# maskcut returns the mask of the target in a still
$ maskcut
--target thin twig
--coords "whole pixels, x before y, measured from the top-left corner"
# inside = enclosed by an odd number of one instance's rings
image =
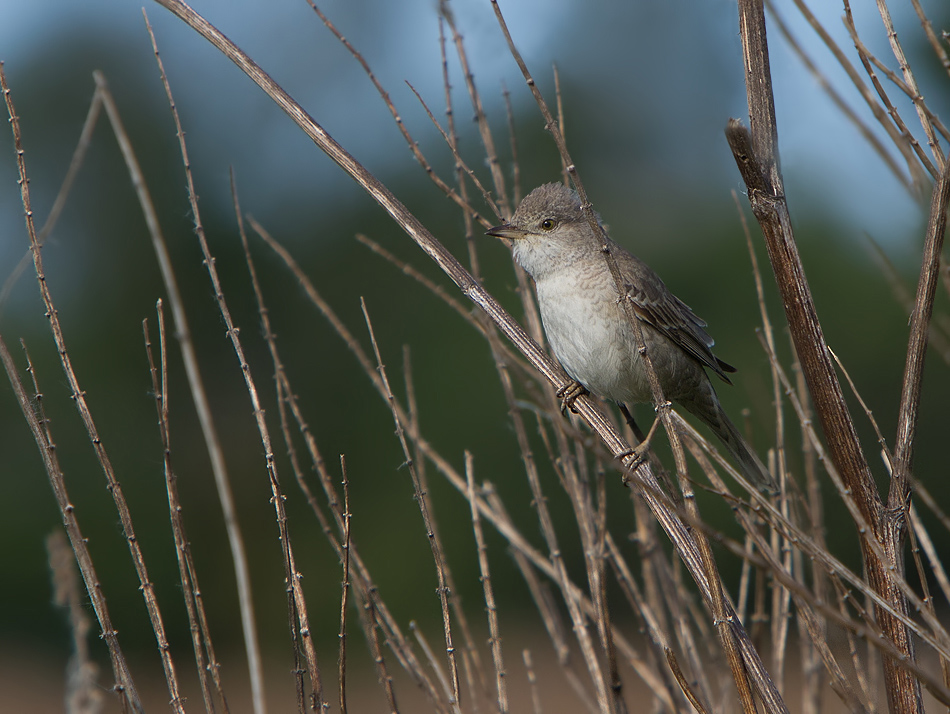
[[[557,115],[557,126],[562,136],[566,138],[566,128],[564,122],[564,114],[563,95],[561,90],[560,75],[557,69],[557,65],[553,63],[552,70],[555,92],[555,103]],[[562,180],[565,186],[570,187],[570,173],[568,170],[569,158],[563,152],[560,155],[562,170]]]
[[[16,153],[22,203],[26,218],[27,230],[33,255],[34,266],[51,331],[73,399],[91,442],[116,507],[139,582],[159,651],[170,697],[170,704],[175,711],[184,712],[174,664],[153,585],[150,580],[139,541],[135,533],[128,505],[87,403],[85,391],[81,388],[65,343],[64,333],[52,297],[44,271],[41,250],[33,221],[28,179],[19,123],[3,69],[0,62],[0,80],[10,119]]]
[[[302,645],[311,685],[310,708],[328,708],[323,696],[321,676],[317,662],[301,580],[303,575],[297,570],[289,532],[284,496],[279,482],[275,456],[258,393],[239,338],[239,331],[232,320],[215,266],[215,262],[210,253],[199,216],[184,141],[184,135],[179,125],[179,138],[189,184],[189,194],[196,225],[196,231],[205,259],[205,264],[215,291],[215,296],[243,374],[264,449],[265,463],[270,483],[285,571],[285,587],[287,592],[289,625],[295,656],[295,662],[299,662],[298,639]],[[233,170],[230,175],[232,198],[239,232],[245,252],[251,280],[262,316],[267,318],[253,262],[249,258],[249,251]],[[302,687],[302,673],[298,665],[294,671],[298,679],[298,688]],[[269,323],[265,321],[265,328],[270,335]],[[170,94],[170,89],[166,83],[166,91]],[[177,112],[173,112],[178,123]]]
[[[278,403],[283,434],[297,482],[321,525],[323,531],[342,563],[343,555],[342,544],[334,535],[323,513],[305,480],[289,434],[286,409],[288,405],[304,439],[313,465],[342,538],[345,529],[344,508],[334,489],[329,472],[317,446],[313,433],[303,416],[301,408],[279,354],[255,271],[251,269],[252,286],[258,301],[264,335],[271,355],[278,387]],[[441,711],[442,703],[431,680],[412,652],[406,639],[382,600],[365,564],[360,558],[355,543],[351,542],[349,549],[350,570],[355,576],[353,583],[358,597],[361,601],[360,620],[372,654],[380,682],[393,713],[398,712],[392,678],[388,673],[376,630],[377,625],[381,628],[400,662]],[[287,252],[252,217],[249,222],[264,240],[283,258],[309,294],[350,346],[360,363],[371,377],[379,378],[360,346],[319,295]],[[250,251],[245,247],[246,258],[250,264]]]
[[[458,713],[460,710],[458,701],[453,699],[458,690],[457,687],[453,690],[454,685],[450,683],[441,665],[424,634],[420,629],[415,621],[410,621],[409,626],[411,632],[415,637],[421,648],[424,656],[430,667],[435,673],[437,679],[442,687],[445,701],[448,701],[452,712]]]
[[[501,714],[507,714],[509,708],[506,679],[507,675],[501,645],[498,618],[498,612],[491,581],[487,547],[475,498],[474,468],[472,454],[465,452],[465,469],[469,492],[469,499],[481,578],[489,628],[489,642],[496,674],[497,705]]]
[[[413,482],[416,499],[420,509],[436,568],[438,583],[437,593],[439,597],[442,611],[446,650],[451,680],[450,701],[453,707],[458,707],[460,700],[458,665],[453,640],[449,607],[449,589],[446,583],[446,572],[447,566],[441,541],[436,533],[426,490],[415,467],[397,411],[393,408],[393,415],[396,426],[396,433],[406,459],[405,465],[408,469]],[[361,298],[361,307],[367,327],[375,357],[378,370],[388,402],[395,405],[395,398],[390,387],[365,301]]]
[[[889,473],[893,470],[893,456],[888,446],[885,438],[870,408],[859,392],[849,372],[834,351],[829,348],[829,352],[837,365],[866,416],[876,436],[882,451],[882,456]]]
[[[445,106],[446,126],[447,130],[443,135],[447,135],[450,149],[454,155],[458,155],[459,138],[456,129],[451,85],[446,47],[445,24],[445,19],[440,12],[438,19],[439,37],[439,45]],[[481,271],[478,256],[476,237],[473,230],[474,216],[473,212],[463,208],[462,213],[464,232],[469,262],[469,268],[477,280],[481,275]],[[459,194],[465,202],[469,204],[468,189],[465,179],[466,169],[462,162],[456,159],[455,164],[455,179]],[[492,200],[491,205],[496,206]]]
[[[766,6],[780,31],[788,44],[805,67],[843,115],[858,131],[861,136],[882,160],[901,185],[913,196],[914,187],[895,159],[889,153],[884,144],[831,83],[826,75],[815,63],[798,41],[770,0]]]
[[[912,88],[892,70],[888,67],[874,54],[867,50],[866,46],[855,36],[856,47],[860,42],[860,48],[866,55],[869,61],[874,64],[877,69],[884,74],[887,79],[902,91],[909,99],[914,100],[915,96]],[[950,133],[940,120],[929,108],[926,104],[920,104],[920,108],[925,114],[927,119],[933,124],[934,128],[938,131],[946,138],[950,139]]]
[[[877,6],[883,22],[891,48],[900,68],[909,91],[908,93],[917,111],[920,122],[927,136],[932,155],[936,162],[938,170],[943,174],[946,161],[922,96],[916,82],[912,69],[907,60],[895,29],[886,0],[877,0]]]
[[[870,236],[866,236],[872,248],[872,254],[879,264],[884,277],[888,284],[895,300],[908,315],[908,324],[915,305],[915,297],[905,284],[903,279],[896,267],[878,243]],[[950,364],[950,332],[945,320],[940,322],[940,318],[945,316],[937,315],[938,322],[931,324],[928,339],[928,346],[932,347],[945,362]],[[945,267],[941,272],[941,277],[946,280],[947,271]]]
[[[901,154],[907,166],[918,196],[920,195],[926,182],[926,175],[915,156],[913,147],[909,144],[912,136],[901,134],[889,119],[887,113],[864,82],[860,74],[825,28],[820,23],[803,0],[793,0],[796,7],[805,19],[812,27],[846,73],[854,86],[859,92],[875,118],[888,135],[891,141]]]
[[[658,616],[662,614],[646,602],[629,568],[612,537],[608,533],[605,544],[608,558],[622,590],[632,609],[644,624],[649,641],[655,654],[667,658],[672,650]],[[683,708],[678,700],[674,682],[680,686],[680,692],[690,700],[706,697],[704,672],[699,674],[699,681],[694,681],[688,694],[682,688],[682,683],[675,678],[671,681],[668,675],[668,668],[660,665],[658,675],[654,680],[644,677],[659,705],[668,710],[677,710]],[[698,685],[704,689],[698,694],[694,691]]]
[[[496,212],[504,216],[511,216],[511,210],[505,187],[504,173],[501,168],[490,127],[486,117],[481,99],[474,82],[474,76],[470,68],[462,36],[458,30],[447,0],[439,0],[440,15],[444,17],[452,32],[453,39],[468,93],[475,113],[475,120],[479,131],[495,189],[497,205]]]
[[[456,166],[467,175],[487,203],[495,208],[490,192],[477,177],[473,169],[469,167],[462,157],[458,150],[457,144],[439,123],[423,98],[411,83],[405,82],[416,97],[429,119],[441,134],[443,139],[450,148],[456,161]],[[490,227],[484,218],[477,219],[486,227]],[[471,214],[471,209],[463,206],[463,211]]]
[[[526,669],[526,676],[528,683],[531,696],[533,714],[542,714],[542,707],[538,685],[531,654],[529,648],[522,651],[522,656]]]
[[[22,412],[32,432],[42,459],[90,600],[100,626],[101,636],[107,646],[116,683],[113,689],[123,700],[123,708],[139,714],[145,714],[126,659],[118,640],[118,632],[113,626],[101,584],[93,564],[87,540],[82,534],[75,511],[75,507],[69,498],[53,439],[49,420],[44,416],[42,408],[42,393],[39,389],[37,379],[24,344],[23,348],[26,356],[27,370],[32,376],[36,402],[38,406],[36,410],[24,387],[15,363],[0,335],[0,360],[3,364]],[[6,93],[5,80],[2,63],[0,63],[0,80]]]
[[[76,178],[83,163],[101,112],[102,104],[101,92],[97,89],[94,93],[78,140],[66,174],[47,218],[36,237],[40,246],[44,245],[59,219]],[[32,260],[31,250],[27,249],[23,256],[6,280],[0,290],[0,314],[5,303],[20,277]]]
[[[170,517],[179,568],[179,577],[182,587],[190,628],[201,690],[206,710],[210,714],[215,711],[208,678],[210,672],[222,703],[224,712],[229,712],[219,676],[219,665],[215,657],[190,547],[186,534],[177,485],[177,477],[171,463],[167,373],[167,358],[165,324],[162,301],[158,300],[156,307],[159,335],[159,368],[155,364],[147,320],[143,320],[143,331],[158,419],[159,432],[162,444],[164,472]]]
[[[207,240],[197,203],[197,198],[183,129],[166,75],[158,52],[156,40],[146,19],[161,77],[176,128],[185,174],[186,185],[197,237],[219,309],[243,376],[264,450],[265,465],[273,496],[272,500],[279,531],[289,605],[299,623],[299,634],[302,641],[311,685],[310,706],[322,708],[324,704],[323,692],[301,580],[302,576],[297,569],[288,529],[285,502],[279,482],[277,467],[263,410],[250,367],[245,357],[238,329],[233,321]],[[290,621],[291,631],[298,631],[294,621]],[[240,225],[241,215],[238,209],[237,216]]]
[[[937,36],[930,21],[918,0],[910,0],[913,6],[927,38],[935,55],[950,76],[950,57]]]
[[[223,449],[211,410],[181,293],[163,232],[141,168],[104,75],[97,71],[92,74],[134,187],[147,227],[165,288],[166,294],[191,396],[198,418],[209,459],[227,536],[235,578],[254,714],[266,714],[263,667],[255,619],[250,572]]]
[[[341,714],[347,714],[346,679],[346,616],[350,583],[349,578],[350,521],[348,478],[345,458],[342,454],[340,458],[341,465],[344,512],[344,530],[342,548],[343,552],[342,575],[342,588],[339,639],[339,689]]]
[[[896,129],[902,138],[910,147],[923,167],[931,176],[936,177],[937,170],[928,156],[915,137],[909,130],[871,66],[873,64],[871,55],[859,38],[853,19],[849,0],[843,0],[845,9],[845,24],[850,34],[863,66]],[[922,184],[918,190],[923,190]]]
[[[421,151],[417,143],[410,134],[389,95],[372,71],[367,61],[343,35],[318,7],[313,0],[306,0],[324,24],[352,55],[361,66],[392,115],[396,124],[417,161],[429,177],[452,201],[486,227],[490,227],[490,223],[476,212],[466,198],[455,191],[438,176]]]
[[[511,101],[511,94],[503,83],[502,88],[503,99],[505,104],[511,154],[512,172],[512,188],[513,204],[516,205],[520,203],[522,197],[521,174],[521,170],[519,158],[517,135],[515,130],[514,113]]]

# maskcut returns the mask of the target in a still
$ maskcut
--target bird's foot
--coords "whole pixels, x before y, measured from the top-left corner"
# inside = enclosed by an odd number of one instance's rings
[[[576,414],[577,412],[574,406],[574,402],[579,397],[590,393],[579,381],[574,380],[567,385],[557,390],[556,395],[560,402],[560,410],[562,415],[566,415],[568,410]]]
[[[655,418],[648,433],[636,447],[628,449],[620,453],[617,457],[626,468],[633,471],[646,461],[650,448],[651,442],[660,423],[660,418]]]

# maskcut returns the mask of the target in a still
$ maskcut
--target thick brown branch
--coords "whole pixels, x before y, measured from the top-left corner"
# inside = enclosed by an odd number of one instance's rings
[[[868,523],[876,523],[881,506],[880,497],[874,489],[869,467],[860,446],[823,334],[793,235],[780,175],[777,183],[769,178],[769,162],[759,160],[749,132],[738,120],[732,119],[727,125],[726,136],[746,185],[751,207],[762,228],[776,280],[782,297],[790,330],[834,463],[849,487],[858,495]]]
[[[738,0],[741,36],[743,44],[751,134],[736,120],[730,120],[725,132],[746,185],[752,209],[761,226],[795,346],[833,462],[858,504],[865,521],[870,524],[870,532],[864,532],[861,543],[869,583],[896,612],[907,614],[907,600],[897,584],[903,573],[901,550],[903,518],[888,518],[861,447],[826,345],[792,231],[778,159],[776,122],[769,64],[763,0]],[[922,712],[920,682],[890,658],[884,660],[885,682],[891,712]],[[909,629],[887,610],[878,606],[874,610],[886,638],[892,642],[904,659],[914,660],[914,649]],[[879,542],[885,556],[881,557],[872,540]]]

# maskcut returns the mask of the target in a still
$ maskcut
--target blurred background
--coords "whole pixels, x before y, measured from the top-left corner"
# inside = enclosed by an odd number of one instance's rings
[[[501,4],[516,42],[550,103],[554,100],[552,64],[560,71],[568,144],[591,197],[616,240],[651,264],[672,290],[709,323],[720,356],[741,370],[720,396],[736,419],[747,408],[761,445],[770,443],[774,423],[768,365],[755,334],[760,322],[748,252],[732,191],[751,220],[723,130],[728,118],[747,116],[735,3],[724,0],[625,3],[519,0]],[[461,470],[463,449],[474,453],[477,478],[494,482],[526,530],[540,542],[503,396],[486,342],[429,293],[355,241],[363,232],[453,292],[454,288],[372,201],[231,63],[159,5],[146,5],[185,129],[204,225],[255,374],[274,419],[273,381],[236,229],[228,176],[233,167],[241,204],[295,255],[322,294],[368,348],[359,299],[364,297],[396,389],[402,390],[403,345],[410,346],[423,433]],[[282,565],[260,442],[238,364],[227,339],[195,238],[175,132],[138,2],[0,1],[0,53],[22,127],[34,212],[42,224],[63,179],[94,91],[93,70],[105,73],[138,156],[172,254],[227,457],[251,564],[262,639],[278,670],[289,662]],[[165,498],[161,450],[140,324],[165,294],[146,228],[113,134],[102,116],[65,211],[42,254],[75,368],[125,492],[176,649],[189,647]],[[776,31],[770,37],[783,167],[790,210],[825,332],[889,440],[895,430],[907,335],[906,310],[895,297],[870,244],[876,241],[912,292],[917,278],[926,206],[907,192],[834,106]],[[272,252],[252,238],[252,247],[287,368],[327,461],[347,455],[355,538],[400,622],[439,623],[431,558],[387,405]],[[421,171],[363,70],[303,1],[265,2],[196,2],[192,5],[259,63],[338,141],[389,187],[458,258],[467,256],[461,214]],[[68,625],[52,602],[44,538],[62,524],[35,445],[5,377],[0,382],[0,558],[0,652],[7,663],[39,662],[46,681],[56,681],[69,653]],[[22,366],[21,338],[31,352],[69,488],[126,649],[158,672],[153,639],[111,499],[69,395],[30,265],[0,308],[0,332]],[[454,160],[406,83],[418,90],[440,121],[445,120],[437,9],[433,0],[331,2],[320,6],[373,68],[426,157],[445,180],[454,184]],[[186,521],[218,644],[226,650],[241,647],[230,558],[213,483],[178,352],[170,352],[172,445]],[[502,92],[511,91],[523,191],[559,177],[560,161],[486,0],[451,2],[509,179],[511,157]],[[339,595],[338,565],[284,466],[292,532],[305,575],[319,640],[334,653]],[[949,384],[946,361],[931,351],[924,391],[916,465],[920,479],[935,486],[946,469],[941,452]],[[475,553],[464,498],[434,477],[431,486],[435,513],[476,617],[481,615]],[[28,248],[10,134],[0,155],[0,284],[8,279]],[[910,7],[894,2],[895,23],[932,109],[947,117],[946,75],[927,47]],[[521,319],[515,280],[505,246],[488,239],[476,243],[485,285]],[[450,47],[449,66],[462,153],[487,184],[487,172],[458,60]],[[841,94],[870,123],[869,113],[789,2],[777,10]],[[499,539],[491,532],[497,592],[511,612],[534,611]],[[887,39],[872,3],[855,8],[857,25],[870,49],[888,59]],[[834,2],[812,8],[845,49],[851,47]],[[766,271],[766,293],[786,359],[789,353],[782,312]],[[936,0],[924,4],[938,31],[950,25],[950,8]],[[874,433],[851,401],[868,454],[878,454]],[[910,104],[897,102],[912,131],[921,134]],[[768,271],[764,248],[753,224],[758,261]],[[845,541],[835,551],[855,556],[857,543]],[[575,565],[581,554],[565,538],[564,548]],[[531,629],[509,613],[510,627]]]

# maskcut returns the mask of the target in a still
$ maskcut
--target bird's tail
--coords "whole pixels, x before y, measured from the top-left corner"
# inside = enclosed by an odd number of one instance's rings
[[[759,488],[774,493],[778,493],[778,486],[774,478],[720,406],[716,404],[716,414],[714,419],[710,413],[694,412],[714,431],[716,435],[737,462],[743,474],[754,484]]]

